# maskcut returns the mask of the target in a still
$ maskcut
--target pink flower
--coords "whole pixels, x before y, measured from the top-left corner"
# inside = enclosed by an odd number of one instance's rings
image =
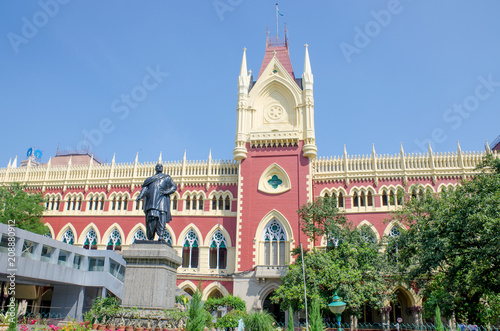
[[[32,320],[31,323],[31,324],[35,324],[36,322],[36,320]]]

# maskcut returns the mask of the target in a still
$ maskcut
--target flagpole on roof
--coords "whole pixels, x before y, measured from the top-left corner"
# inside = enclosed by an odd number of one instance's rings
[[[279,29],[278,22],[278,11],[279,13],[278,7],[278,3],[276,3],[276,19],[277,29],[276,40],[277,38],[276,42],[278,42],[278,33]]]

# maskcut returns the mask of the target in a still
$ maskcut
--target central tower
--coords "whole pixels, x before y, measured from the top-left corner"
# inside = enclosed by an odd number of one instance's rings
[[[237,112],[237,124],[235,146],[233,151],[234,159],[238,161],[247,158],[249,148],[262,148],[292,146],[302,145],[303,157],[313,158],[318,154],[315,142],[314,119],[313,76],[311,69],[307,44],[305,49],[304,71],[301,78],[295,78],[289,54],[287,34],[282,41],[276,37],[267,38],[265,54],[256,83],[250,71],[247,72],[246,49],[243,50],[243,56],[238,83]]]

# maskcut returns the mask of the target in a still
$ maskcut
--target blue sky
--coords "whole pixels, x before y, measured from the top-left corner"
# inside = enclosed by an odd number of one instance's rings
[[[232,159],[236,119],[236,87],[243,47],[247,48],[248,67],[257,74],[263,58],[267,25],[274,36],[276,30],[275,1],[225,0],[187,1],[112,1],[41,0],[37,1],[2,1],[0,11],[0,108],[4,119],[0,136],[0,166],[4,167],[16,155],[23,159],[29,147],[41,148],[44,163],[60,149],[76,149],[84,140],[86,131],[95,154],[110,162],[115,152],[117,162],[132,162],[139,151],[139,161],[155,161],[162,150],[164,160],[181,160],[186,149],[188,160],[206,160],[211,148],[213,159]],[[315,112],[316,136],[319,156],[341,155],[345,143],[349,154],[370,154],[373,142],[378,154],[398,154],[401,141],[406,152],[426,151],[425,142],[430,139],[436,152],[455,151],[458,139],[463,150],[483,151],[485,138],[490,142],[500,135],[500,84],[499,1],[397,0],[280,1],[280,34],[286,21],[288,27],[291,58],[296,76],[300,77],[303,69],[304,44],[308,43],[315,84]],[[135,92],[137,102],[125,98]]]

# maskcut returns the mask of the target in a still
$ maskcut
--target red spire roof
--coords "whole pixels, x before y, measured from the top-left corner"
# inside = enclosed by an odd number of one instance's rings
[[[264,57],[259,73],[258,78],[259,78],[271,60],[274,56],[274,52],[276,52],[276,56],[278,60],[283,66],[293,79],[295,80],[293,68],[290,59],[288,49],[288,40],[285,34],[285,39],[281,40],[275,37],[268,37],[266,44],[266,49]]]

